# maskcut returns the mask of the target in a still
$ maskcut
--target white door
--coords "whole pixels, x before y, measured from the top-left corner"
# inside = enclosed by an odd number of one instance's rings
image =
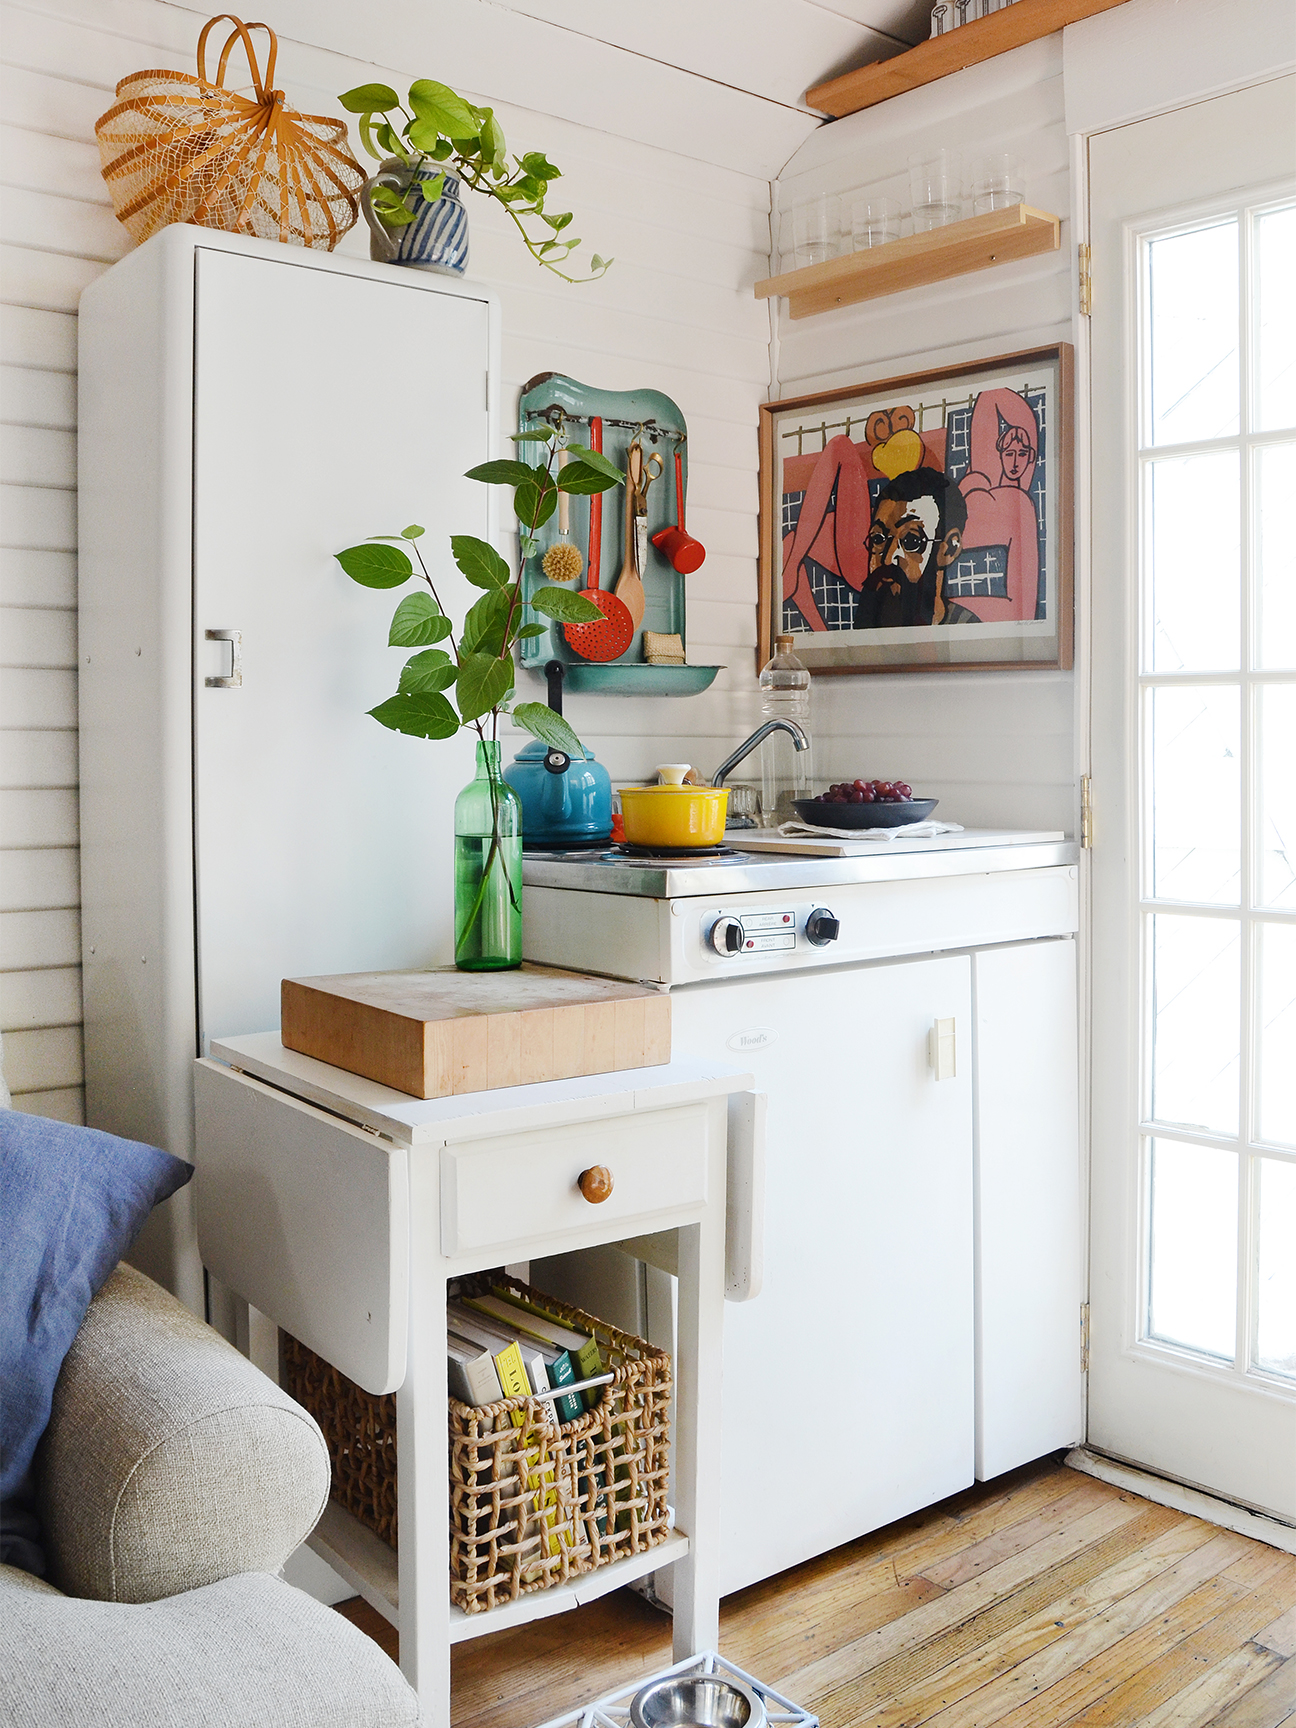
[[[971,964],[967,955],[900,964],[841,968],[682,989],[671,994],[676,1048],[750,1069],[768,1098],[764,1278],[757,1300],[725,1306],[721,1593],[732,1592],[955,1492],[974,1480]],[[955,1019],[955,1074],[938,1082],[929,1061],[928,1032],[942,1017]]]
[[[447,963],[452,957],[451,813],[456,792],[473,774],[473,740],[425,741],[387,731],[365,712],[393,694],[408,651],[386,646],[391,614],[409,589],[368,591],[345,577],[333,553],[368,537],[418,523],[443,603],[458,620],[476,595],[450,561],[450,533],[487,534],[488,489],[462,475],[487,456],[488,305],[482,300],[430,291],[394,270],[381,281],[201,248],[197,254],[195,589],[196,836],[200,1030],[203,1039],[279,1026],[279,980],[290,976]],[[210,687],[206,680],[229,672],[230,647],[205,639],[209,629],[241,632],[242,685]]]
[[[1285,1519],[1296,1520],[1296,771],[1296,577],[1291,526],[1296,496],[1296,83],[1289,77],[1090,138],[1092,255],[1094,973],[1090,1445]]]
[[[976,1412],[976,1476],[985,1481],[1057,1449],[1074,1445],[1083,1435],[1081,1347],[1082,1235],[1077,1085],[1076,942],[1071,937],[979,950],[972,955],[976,1028],[975,1124]]]

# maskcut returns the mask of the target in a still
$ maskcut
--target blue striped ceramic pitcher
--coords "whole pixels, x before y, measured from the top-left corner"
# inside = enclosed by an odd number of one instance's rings
[[[428,182],[441,172],[440,165],[426,160],[415,166],[395,158],[388,158],[365,184],[360,195],[361,207],[371,231],[370,255],[373,260],[416,266],[462,276],[468,261],[468,214],[460,198],[460,179],[447,173],[441,196],[432,203],[422,199],[413,202],[414,221],[399,227],[387,227],[371,207],[371,189],[382,184],[402,193],[415,183]]]

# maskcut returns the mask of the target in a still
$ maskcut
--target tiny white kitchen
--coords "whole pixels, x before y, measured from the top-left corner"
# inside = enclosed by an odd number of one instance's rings
[[[0,1586],[19,1632],[4,1663],[17,1723],[434,1723],[439,1728],[1034,1723],[1275,1724],[1296,1711],[1296,808],[1283,749],[1296,688],[1296,572],[1281,524],[1295,501],[1296,27],[1284,6],[1192,0],[783,0],[591,14],[569,4],[280,6],[262,25],[152,0],[9,0],[5,36],[0,988],[11,1270],[0,1281],[12,1402]],[[31,1401],[31,1319],[50,1303],[38,1233],[77,1251],[79,1303]],[[189,1656],[156,1672],[147,1612]],[[104,1191],[98,1236],[59,1183]]]

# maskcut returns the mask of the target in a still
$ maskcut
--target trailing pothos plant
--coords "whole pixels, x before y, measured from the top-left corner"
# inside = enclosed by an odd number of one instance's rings
[[[543,634],[547,625],[525,618],[526,609],[558,622],[593,622],[602,616],[595,604],[579,593],[553,585],[539,587],[524,601],[521,577],[513,579],[504,558],[486,542],[467,534],[449,537],[454,562],[472,585],[485,592],[467,612],[457,637],[418,544],[426,529],[412,524],[396,535],[380,535],[335,554],[345,573],[360,585],[379,590],[399,588],[415,576],[414,555],[424,585],[400,600],[390,623],[388,645],[420,650],[404,664],[396,694],[368,712],[384,726],[412,736],[441,739],[469,727],[483,741],[496,738],[501,712],[551,748],[584,758],[585,749],[568,723],[542,702],[512,703],[514,681],[513,643]],[[489,484],[512,486],[522,562],[537,550],[537,532],[554,513],[559,492],[588,495],[603,492],[623,481],[623,472],[599,453],[579,445],[566,445],[567,462],[555,473],[558,448],[551,427],[514,434],[514,442],[548,442],[545,460],[536,466],[517,459],[493,460],[469,470],[466,477]]]
[[[603,275],[614,260],[593,254],[589,276],[571,277],[559,267],[582,242],[566,234],[572,212],[550,213],[544,209],[550,183],[563,176],[542,152],[532,151],[509,161],[505,136],[491,109],[472,105],[444,84],[424,78],[410,85],[407,109],[392,88],[376,83],[359,86],[339,96],[342,107],[358,116],[362,146],[376,162],[399,157],[414,171],[429,162],[446,164],[440,173],[402,189],[375,185],[370,195],[373,210],[387,227],[398,228],[414,222],[420,202],[435,202],[442,194],[448,169],[471,189],[493,198],[506,210],[535,260],[568,282],[591,281]],[[523,219],[534,219],[544,226],[532,234]]]

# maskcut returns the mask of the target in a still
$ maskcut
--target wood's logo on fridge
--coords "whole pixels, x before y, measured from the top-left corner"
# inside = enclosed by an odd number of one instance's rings
[[[734,1033],[727,1041],[727,1048],[737,1052],[744,1052],[765,1049],[772,1045],[777,1039],[778,1033],[768,1028],[755,1028]]]

